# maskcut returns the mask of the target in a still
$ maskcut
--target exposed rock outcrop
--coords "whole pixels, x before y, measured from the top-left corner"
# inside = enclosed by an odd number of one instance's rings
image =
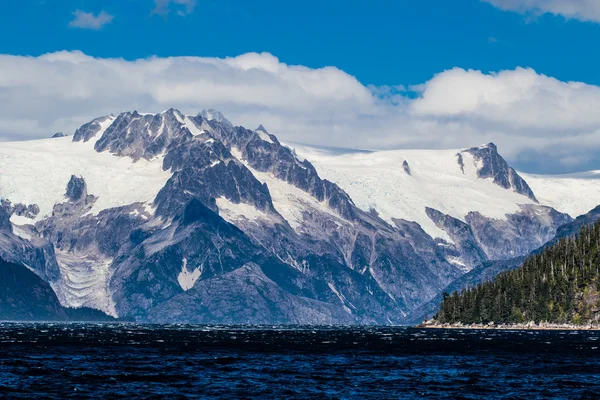
[[[474,158],[478,166],[478,176],[482,178],[489,178],[493,179],[494,183],[506,189],[511,189],[518,193],[528,197],[533,201],[537,202],[535,195],[527,183],[518,174],[513,168],[509,167],[505,160],[498,153],[497,147],[494,143],[490,143],[484,146],[476,147],[463,151],[471,154]],[[464,166],[462,157],[459,157],[459,165]]]

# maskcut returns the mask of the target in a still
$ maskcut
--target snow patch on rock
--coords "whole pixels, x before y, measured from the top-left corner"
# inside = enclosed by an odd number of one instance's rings
[[[182,261],[182,270],[179,274],[177,279],[181,288],[185,291],[190,290],[195,284],[200,277],[202,273],[202,271],[199,267],[191,271],[187,267],[187,261],[186,257]]]
[[[267,184],[272,198],[273,204],[278,213],[289,223],[292,228],[296,230],[300,229],[304,221],[304,213],[313,210],[325,213],[329,215],[340,222],[345,222],[350,223],[342,219],[340,215],[328,205],[325,201],[321,202],[308,193],[284,181],[277,178],[270,173],[260,172],[248,167],[256,178],[262,183]]]
[[[219,215],[227,221],[233,224],[237,222],[246,220],[249,221],[270,221],[271,217],[266,213],[249,204],[243,203],[236,204],[223,197],[216,198],[216,203],[219,209]]]
[[[25,240],[31,241],[32,237],[31,235],[24,230],[20,228],[17,226],[13,226],[13,233],[17,236]]]
[[[471,270],[459,257],[455,257],[450,256],[446,257],[447,261],[456,266],[460,269],[466,272],[470,271]]]
[[[189,116],[185,116],[182,122],[185,127],[190,131],[193,136],[196,136],[204,134],[206,132],[202,128],[197,126],[195,122],[191,120]]]
[[[352,314],[352,310],[347,306],[347,302],[350,306],[352,304],[346,299],[344,295],[339,292],[332,283],[329,282],[328,285],[329,287],[332,291],[339,299],[344,309],[347,313]]]
[[[241,151],[235,148],[231,148],[231,153],[235,158],[246,166],[252,173],[256,179],[267,186],[273,202],[274,207],[279,214],[286,220],[293,229],[297,231],[301,230],[304,220],[304,214],[313,210],[328,214],[340,223],[352,224],[345,220],[324,201],[320,201],[308,193],[292,185],[287,182],[277,178],[272,173],[266,172],[261,172],[253,168],[243,159]]]
[[[10,222],[14,225],[20,226],[32,224],[36,221],[33,219],[28,218],[24,216],[21,216],[14,214],[10,217]]]
[[[271,138],[267,132],[261,129],[259,129],[255,131],[258,135],[260,139],[271,144],[274,144],[273,140]]]

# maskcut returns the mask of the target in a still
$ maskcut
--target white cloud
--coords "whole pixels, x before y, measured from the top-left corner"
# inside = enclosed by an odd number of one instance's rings
[[[525,14],[530,13],[535,15],[548,13],[562,16],[568,19],[576,19],[586,21],[600,22],[600,1],[596,0],[483,0],[503,10],[520,12]]]
[[[157,112],[174,107],[192,115],[204,108],[219,108],[233,123],[252,128],[262,124],[283,140],[344,147],[375,148],[415,147],[424,148],[461,148],[494,141],[502,153],[517,164],[537,170],[563,171],[600,166],[596,156],[600,147],[600,87],[574,82],[563,82],[528,69],[518,69],[491,74],[457,68],[440,73],[424,84],[403,86],[366,87],[352,76],[334,67],[317,69],[286,65],[270,54],[252,53],[226,59],[187,57],[142,59],[133,61],[93,58],[78,52],[59,52],[36,57],[0,55],[0,139],[7,140],[48,137],[59,130],[70,134],[79,126],[97,116],[129,110]]]
[[[152,14],[167,15],[171,10],[171,5],[175,5],[176,12],[180,16],[185,16],[190,14],[194,11],[197,4],[197,0],[155,0],[155,7]]]
[[[584,131],[600,127],[600,87],[576,82],[564,82],[537,73],[533,70],[520,68],[495,74],[484,74],[479,71],[468,71],[456,68],[437,75],[427,83],[421,97],[412,103],[411,108],[415,114],[439,117],[454,118],[494,125],[505,130],[529,130],[547,136],[549,131],[563,132],[568,131]]]
[[[104,10],[97,14],[85,12],[86,11],[77,10],[73,13],[74,19],[69,23],[69,27],[95,30],[99,30],[111,22],[114,18],[112,15],[107,13]]]

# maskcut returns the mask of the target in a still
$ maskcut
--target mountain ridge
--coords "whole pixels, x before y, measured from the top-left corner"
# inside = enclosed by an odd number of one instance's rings
[[[486,187],[491,178],[494,193],[509,190],[530,204],[525,207],[509,206],[517,212],[504,222],[475,214],[471,218],[471,236],[446,240],[430,236],[418,223],[357,206],[345,186],[323,178],[320,169],[283,144],[263,127],[254,131],[234,126],[214,109],[189,117],[172,108],[159,114],[126,113],[98,118],[78,129],[73,136],[22,145],[12,143],[0,145],[0,160],[13,169],[0,178],[0,198],[40,208],[36,215],[11,212],[10,222],[29,239],[14,238],[53,247],[56,263],[53,276],[44,275],[40,262],[30,267],[51,284],[65,305],[96,308],[113,315],[145,321],[250,323],[254,321],[285,323],[344,323],[395,324],[470,269],[504,252],[522,252],[549,239],[568,217],[537,204],[505,163],[492,157],[500,175],[489,176],[481,162],[463,152],[463,170],[468,170],[477,186]],[[500,226],[514,232],[514,240],[506,236],[501,244],[490,242],[485,248],[484,231]],[[411,175],[405,173],[401,159],[396,166],[407,178],[418,179],[423,170],[418,160],[409,160]],[[41,191],[29,189],[43,170],[49,179]],[[430,213],[446,221],[445,226],[455,220],[434,209]],[[48,163],[39,172],[31,154]],[[461,169],[454,152],[451,159],[458,177]],[[214,293],[213,297],[203,295],[199,287]],[[534,227],[523,231],[524,224]],[[110,181],[104,177],[111,170]]]

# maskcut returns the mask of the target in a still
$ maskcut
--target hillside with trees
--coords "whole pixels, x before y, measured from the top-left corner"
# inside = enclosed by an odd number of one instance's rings
[[[536,322],[583,324],[600,320],[600,295],[599,290],[600,268],[600,221],[593,224],[582,227],[577,235],[562,239],[542,251],[527,258],[520,268],[500,274],[492,280],[450,295],[445,292],[440,310],[434,318],[439,323],[487,324],[493,322],[497,324],[525,323],[531,321]]]

